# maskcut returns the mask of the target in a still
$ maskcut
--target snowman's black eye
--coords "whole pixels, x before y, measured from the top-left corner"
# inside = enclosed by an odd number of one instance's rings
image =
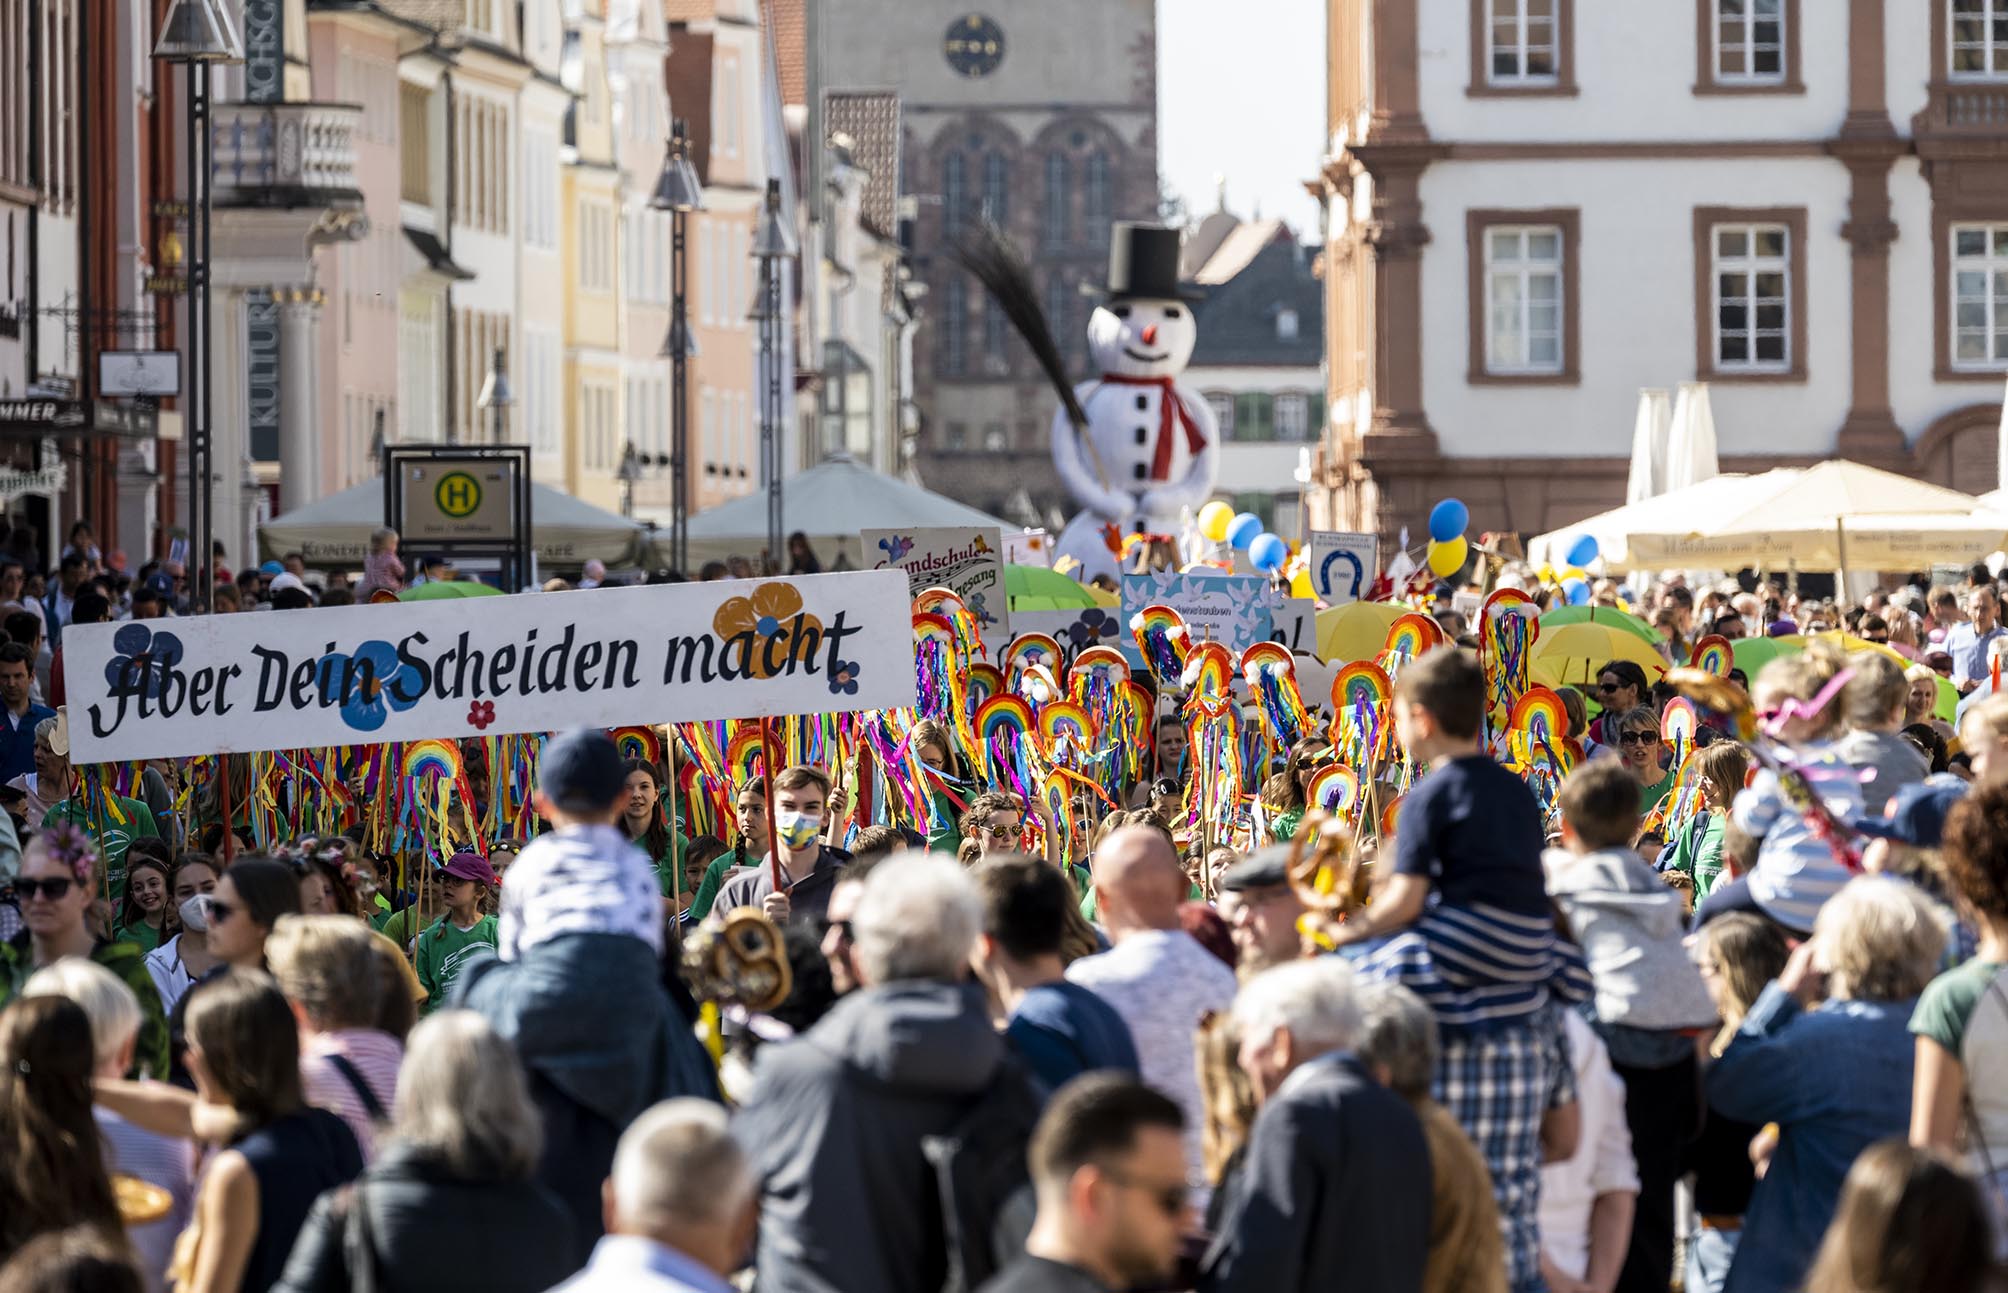
[[[1164,311],[1164,317],[1168,319],[1176,319],[1182,317],[1182,311],[1177,307],[1166,307]]]
[[[1113,314],[1119,318],[1126,318],[1130,316],[1131,312],[1131,307],[1127,305],[1115,305],[1110,307]]]

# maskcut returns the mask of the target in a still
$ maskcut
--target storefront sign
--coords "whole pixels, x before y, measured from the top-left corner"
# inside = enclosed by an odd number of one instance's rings
[[[246,293],[248,413],[250,450],[254,461],[275,462],[279,461],[281,409],[280,308],[269,292],[256,290]]]
[[[916,702],[912,631],[907,581],[894,573],[866,571],[782,579],[694,583],[559,593],[75,626],[64,633],[69,675],[68,721],[73,760],[80,764],[227,752],[316,747],[911,706]]]
[[[245,65],[244,70],[245,101],[255,103],[276,103],[284,100],[285,50],[283,0],[243,0]]]

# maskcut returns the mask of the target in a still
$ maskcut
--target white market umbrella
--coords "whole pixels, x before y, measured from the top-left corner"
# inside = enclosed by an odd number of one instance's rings
[[[1626,494],[1626,504],[1642,502],[1663,492],[1671,418],[1670,394],[1665,388],[1642,388],[1636,415]]]
[[[277,559],[292,551],[301,553],[308,565],[320,568],[360,568],[369,551],[370,533],[384,525],[384,487],[381,478],[375,478],[280,515],[258,528],[259,549],[263,559]],[[560,490],[533,480],[530,485],[533,545],[539,569],[575,569],[596,558],[613,569],[638,566],[645,555],[642,524],[584,502]],[[405,538],[400,549],[407,562],[427,554],[424,542]]]
[[[1968,495],[1848,461],[1831,461],[1806,469],[1784,468],[1754,476],[1726,474],[1639,504],[1617,509],[1534,540],[1529,549],[1531,560],[1551,562],[1583,533],[1596,535],[1603,558],[1614,570],[1671,568],[1844,570],[1911,569],[1942,561],[1966,561],[2001,548],[2008,537],[2008,511],[1997,510]]]
[[[982,511],[903,480],[875,471],[840,451],[809,469],[783,479],[783,535],[803,532],[828,566],[832,553],[860,565],[858,539],[860,529],[994,527],[1011,533],[1021,529]],[[736,555],[756,559],[767,543],[767,500],[764,488],[693,515],[687,528],[692,563]]]
[[[1716,436],[1707,384],[1698,382],[1680,383],[1674,404],[1665,462],[1664,489],[1674,490],[1715,478],[1720,472]]]

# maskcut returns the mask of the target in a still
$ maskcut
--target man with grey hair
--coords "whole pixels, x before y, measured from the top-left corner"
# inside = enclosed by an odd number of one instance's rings
[[[1273,1293],[1330,1288],[1411,1293],[1422,1286],[1430,1234],[1431,1182],[1427,1144],[1417,1118],[1400,1096],[1379,1084],[1354,1052],[1362,1022],[1351,969],[1342,959],[1328,956],[1272,968],[1244,985],[1232,1008],[1240,1040],[1239,1058],[1262,1099],[1239,1172],[1229,1178],[1216,1236],[1201,1266],[1200,1293]]]
[[[991,1138],[993,1159],[1015,1151],[1020,1160],[1038,1113],[1038,1098],[991,1023],[984,991],[968,979],[968,959],[983,920],[980,899],[966,871],[938,854],[894,855],[871,871],[850,920],[859,990],[845,996],[805,1034],[762,1051],[750,1096],[737,1116],[734,1131],[751,1152],[762,1195],[757,1288],[798,1293],[867,1289],[877,1293],[930,1293],[944,1284],[948,1236],[941,1225],[941,1192],[962,1187],[956,1142],[977,1134]],[[986,1201],[957,1196],[954,1213],[967,1225],[970,1211],[987,1212]],[[972,1237],[964,1230],[959,1251],[968,1264]],[[965,1268],[973,1285],[990,1271]]]
[[[754,1177],[746,1153],[731,1133],[726,1112],[716,1104],[692,1097],[664,1101],[640,1115],[621,1136],[603,1193],[605,1235],[597,1242],[587,1267],[552,1293],[651,1290],[661,1293],[733,1293],[727,1277],[741,1266],[759,1221]]]
[[[1436,1019],[1427,1004],[1409,988],[1391,982],[1363,982],[1355,989],[1362,1022],[1355,1047],[1361,1060],[1378,1081],[1406,1101],[1419,1120],[1428,1147],[1432,1186],[1429,1241],[1423,1288],[1444,1293],[1507,1293],[1506,1260],[1499,1213],[1486,1163],[1461,1126],[1430,1094],[1439,1052]]]

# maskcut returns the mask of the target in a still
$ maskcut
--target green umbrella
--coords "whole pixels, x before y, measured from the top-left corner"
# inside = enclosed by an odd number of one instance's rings
[[[503,590],[488,584],[470,580],[438,581],[434,580],[403,591],[398,595],[398,599],[405,602],[473,598],[503,595]]]
[[[1008,563],[1004,568],[1005,587],[1011,610],[1063,610],[1115,604],[1066,574],[1044,567]]]
[[[1805,640],[1796,634],[1785,637],[1757,637],[1738,639],[1731,643],[1732,655],[1735,666],[1753,679],[1758,671],[1773,659],[1799,653],[1805,649]]]
[[[1649,645],[1656,647],[1662,639],[1643,619],[1614,607],[1586,606],[1560,606],[1541,615],[1539,621],[1544,631],[1551,627],[1560,627],[1577,623],[1594,623],[1619,629],[1633,634]]]

